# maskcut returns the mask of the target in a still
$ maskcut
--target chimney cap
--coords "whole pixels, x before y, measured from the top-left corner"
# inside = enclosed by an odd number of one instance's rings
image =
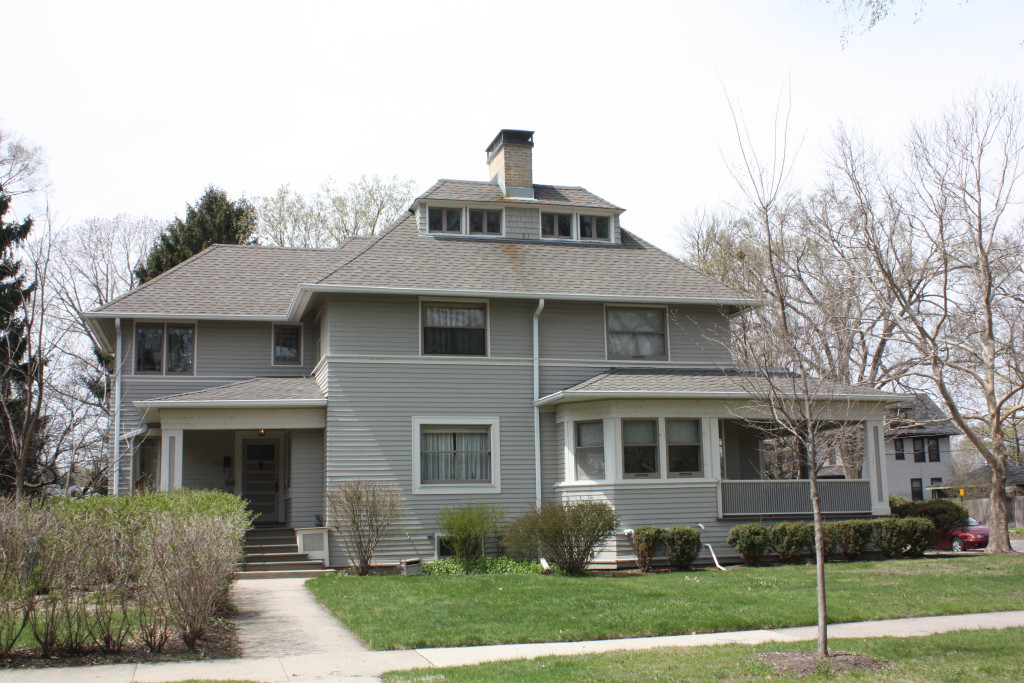
[[[534,131],[511,129],[501,129],[487,148],[486,152],[489,158],[495,154],[504,144],[534,147],[533,139]]]

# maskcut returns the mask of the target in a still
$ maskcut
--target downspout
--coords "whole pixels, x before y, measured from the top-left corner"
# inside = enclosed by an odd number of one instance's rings
[[[541,447],[540,430],[540,410],[536,403],[539,398],[540,385],[539,380],[539,317],[545,306],[545,299],[541,298],[533,316],[533,390],[535,470],[535,503],[538,508],[542,505]]]
[[[122,341],[121,318],[115,318],[116,340],[115,372],[114,423],[113,429],[114,433],[113,474],[113,483],[112,492],[114,496],[120,495],[120,482],[121,440],[120,436],[121,426],[121,401],[122,379],[121,367],[122,357]]]

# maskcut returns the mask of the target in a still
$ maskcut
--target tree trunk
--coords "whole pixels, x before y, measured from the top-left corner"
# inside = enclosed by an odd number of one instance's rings
[[[819,657],[823,659],[828,657],[828,635],[827,631],[828,623],[826,600],[824,541],[823,523],[817,475],[812,466],[810,474],[810,486],[814,525],[814,541],[816,572],[818,628],[817,651]]]
[[[1010,543],[1008,532],[1006,495],[1006,479],[1005,468],[992,467],[992,474],[990,496],[990,513],[988,525],[990,531],[989,542],[985,552],[992,553],[1007,553],[1014,552]]]

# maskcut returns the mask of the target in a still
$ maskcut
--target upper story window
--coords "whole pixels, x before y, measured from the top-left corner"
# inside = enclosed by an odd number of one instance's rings
[[[302,364],[302,351],[301,347],[302,337],[302,325],[278,325],[274,324],[273,329],[273,352],[272,365],[297,366]]]
[[[611,237],[611,216],[605,216],[551,212],[541,212],[541,234],[542,238],[592,240],[599,240],[608,241]]]
[[[652,360],[667,360],[666,325],[666,308],[614,307],[606,307],[607,335],[607,354],[609,359]]]
[[[427,226],[428,232],[438,234],[460,234],[500,236],[502,232],[502,222],[503,211],[499,209],[482,209],[458,207],[430,207],[427,212]]]
[[[487,312],[486,303],[428,302],[422,302],[422,352],[428,355],[458,355],[487,356]]]
[[[894,443],[894,451],[896,460],[905,460],[905,454],[904,439],[895,439],[893,443]]]
[[[914,438],[913,442],[914,462],[918,463],[922,463],[926,461],[925,440],[924,438]]]
[[[940,460],[939,439],[935,437],[928,437],[927,442],[928,462],[939,462]]]
[[[189,375],[194,373],[195,332],[195,324],[167,323],[137,323],[135,329],[135,374]]]

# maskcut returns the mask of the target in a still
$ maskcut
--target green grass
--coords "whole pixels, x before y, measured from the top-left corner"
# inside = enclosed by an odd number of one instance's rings
[[[799,679],[789,676],[775,676],[770,668],[757,659],[758,652],[810,650],[816,646],[811,642],[769,643],[755,646],[733,645],[662,649],[636,652],[617,652],[595,655],[549,657],[438,669],[421,669],[384,674],[385,680],[395,683],[427,682],[440,683],[539,681],[603,682],[608,681],[722,681],[785,680],[950,681],[1024,681],[1024,660],[1019,653],[1024,629],[1013,628],[997,631],[962,631],[923,637],[833,640],[831,650],[865,655],[889,663],[883,670],[812,675]]]
[[[315,596],[343,623],[375,650],[527,642],[569,641],[770,628],[816,624],[816,610],[813,565],[800,565],[613,577],[509,576],[369,576],[325,575],[306,583]],[[836,622],[1019,609],[1024,609],[1024,556],[975,555],[954,558],[830,564],[826,567],[830,620]]]

